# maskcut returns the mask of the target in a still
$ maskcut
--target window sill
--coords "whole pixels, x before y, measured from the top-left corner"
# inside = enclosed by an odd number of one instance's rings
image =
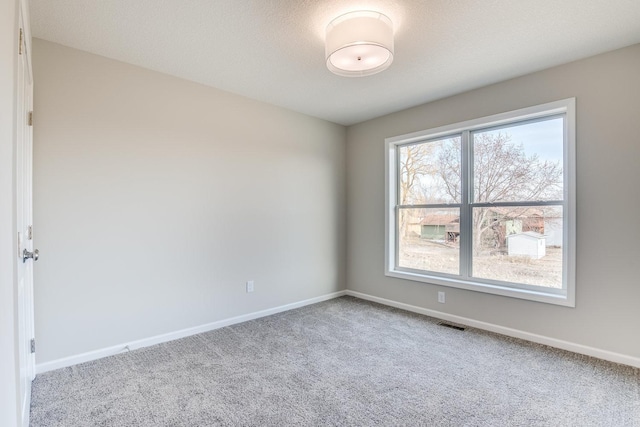
[[[575,302],[572,295],[549,293],[542,291],[515,288],[480,282],[436,276],[421,273],[417,273],[401,270],[393,269],[385,272],[386,276],[402,279],[467,290],[484,293],[538,302],[569,307],[575,307]]]

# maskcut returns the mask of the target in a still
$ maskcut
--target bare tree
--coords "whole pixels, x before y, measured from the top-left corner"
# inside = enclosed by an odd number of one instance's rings
[[[562,166],[560,162],[541,161],[537,154],[527,156],[522,144],[512,144],[510,135],[501,133],[496,134],[482,133],[475,136],[473,145],[474,201],[479,202],[496,202],[548,200],[562,198]]]
[[[444,142],[436,160],[437,164],[437,174],[439,174],[441,190],[451,198],[452,203],[461,203],[461,181],[461,146],[459,138],[454,139],[450,139]]]
[[[473,136],[473,201],[480,203],[511,202],[516,201],[562,200],[562,178],[563,174],[561,162],[542,161],[537,154],[527,155],[522,144],[514,144],[509,134],[503,133],[480,133]],[[460,186],[461,178],[460,167],[460,144],[452,140],[445,143],[437,158],[437,172],[440,176],[444,191],[457,203],[461,201]],[[473,220],[476,241],[482,242],[483,234],[492,228],[496,221],[488,221],[489,209],[476,208],[473,212]],[[512,213],[504,211],[499,215],[504,218],[524,215],[526,208],[514,208]]]
[[[433,162],[432,155],[433,149],[430,144],[418,144],[405,146],[400,149],[400,195],[399,200],[402,205],[425,203],[424,186],[421,182],[421,178],[428,175],[433,175],[436,171]],[[404,209],[400,213],[400,225],[401,235],[406,235],[407,227],[407,222],[410,216]]]
[[[400,149],[400,202],[402,205],[411,204],[416,204],[424,202],[423,197],[424,192],[421,189],[421,177],[434,174],[436,172],[436,168],[431,157],[433,150],[431,144],[420,144],[405,146]]]

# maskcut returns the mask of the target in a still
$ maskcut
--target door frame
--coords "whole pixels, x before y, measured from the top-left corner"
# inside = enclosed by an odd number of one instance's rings
[[[33,145],[32,117],[33,99],[33,76],[31,60],[31,48],[28,15],[25,2],[21,1],[18,12],[19,39],[17,71],[16,102],[16,164],[15,168],[16,200],[16,224],[17,246],[16,258],[17,302],[19,377],[19,384],[18,388],[23,424],[28,425],[30,409],[31,383],[35,377],[35,347],[33,284],[33,271],[34,259],[23,260],[23,251],[33,252],[33,189],[32,185]]]
[[[19,36],[19,11],[24,17],[23,31],[28,53],[31,52],[31,45],[28,4],[27,0],[10,0],[0,2],[0,425],[13,426],[28,425],[29,412],[23,412],[19,390],[20,364],[18,348],[18,334],[17,275],[16,267],[18,258],[16,228],[16,152],[17,118],[18,113],[16,104]]]

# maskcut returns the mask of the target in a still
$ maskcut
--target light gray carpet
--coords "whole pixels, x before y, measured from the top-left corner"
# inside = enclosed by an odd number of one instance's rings
[[[160,345],[38,375],[33,384],[31,426],[275,426],[296,425],[387,426],[640,426],[640,370],[472,329],[460,331],[437,325],[437,320],[348,297],[333,300]]]

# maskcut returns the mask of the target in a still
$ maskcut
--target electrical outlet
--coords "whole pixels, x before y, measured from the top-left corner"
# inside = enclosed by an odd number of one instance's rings
[[[253,292],[254,290],[254,281],[252,280],[246,282],[246,292],[249,293]]]
[[[445,292],[441,291],[439,291],[438,294],[438,302],[444,304],[445,302]]]

